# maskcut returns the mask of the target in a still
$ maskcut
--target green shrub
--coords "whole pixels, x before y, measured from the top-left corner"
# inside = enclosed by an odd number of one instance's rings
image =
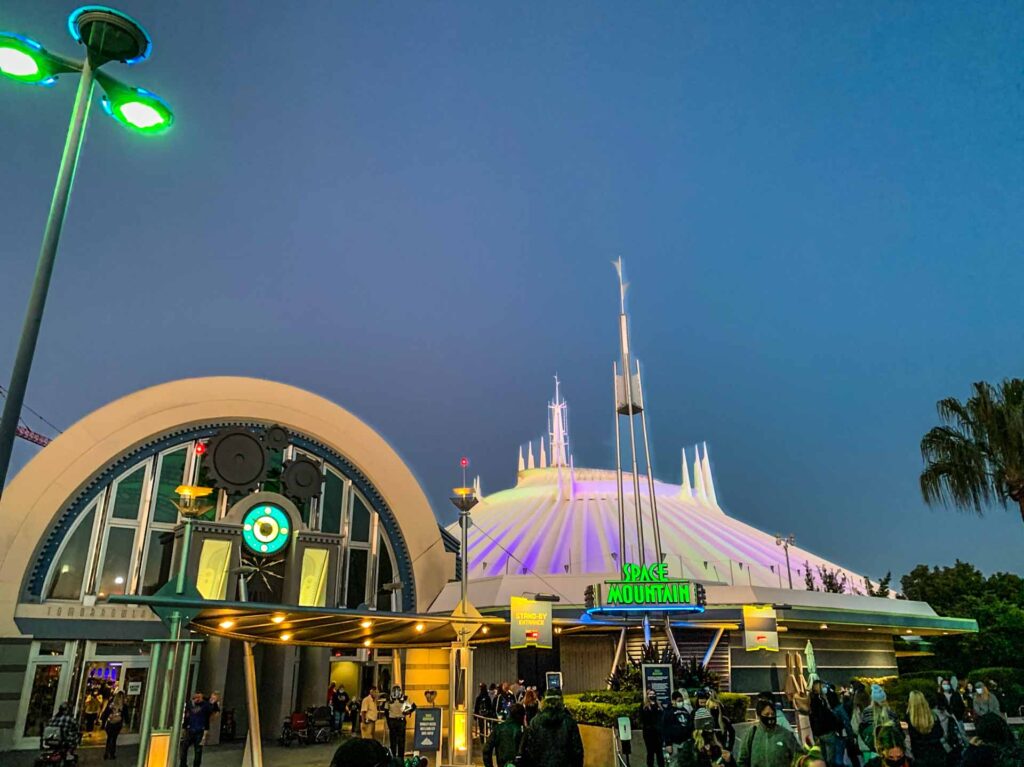
[[[938,678],[941,677],[948,680],[955,675],[954,672],[947,670],[927,670],[900,674],[900,679],[929,679],[936,683],[936,688]]]
[[[910,692],[917,691],[922,693],[932,706],[934,705],[937,694],[935,679],[918,679],[892,678],[883,685],[887,697],[889,706],[897,716],[901,718],[905,716]]]
[[[743,694],[722,692],[718,696],[727,717],[734,723],[745,721],[748,708],[752,705],[751,697]]]
[[[610,703],[606,702],[582,701],[582,695],[593,695],[593,692],[574,695],[566,695],[563,699],[565,707],[578,723],[607,727],[616,726],[618,717],[626,716],[630,718],[633,726],[638,726],[637,716],[639,709],[639,703],[630,702]]]
[[[642,701],[642,693],[638,690],[604,690],[580,693],[578,697],[581,702],[603,703],[614,704],[629,704],[639,706]]]

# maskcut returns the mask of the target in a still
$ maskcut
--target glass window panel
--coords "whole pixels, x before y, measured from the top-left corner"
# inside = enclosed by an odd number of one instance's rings
[[[168,582],[170,575],[173,547],[173,531],[151,531],[149,535],[149,545],[145,569],[144,569],[141,594],[146,595],[151,595]]]
[[[115,485],[115,495],[113,503],[113,517],[121,519],[130,519],[134,520],[138,518],[140,502],[142,497],[146,471],[146,465],[142,464]]]
[[[41,641],[38,655],[43,656],[64,656],[66,643],[63,641]]]
[[[392,610],[392,598],[393,592],[390,590],[386,590],[386,586],[394,580],[394,572],[388,549],[382,537],[379,544],[377,591],[377,609],[388,611]]]
[[[261,485],[261,490],[269,492],[281,492],[282,487],[280,479],[283,463],[283,451],[275,450],[270,450],[270,459],[267,473],[267,477]]]
[[[98,592],[99,596],[108,596],[112,594],[124,594],[128,584],[135,533],[135,528],[110,527],[108,533],[108,537],[102,572],[99,583]]]
[[[183,484],[184,469],[187,457],[187,447],[165,454],[160,458],[159,478],[156,490],[156,498],[153,518],[155,522],[176,523],[178,519],[178,512],[174,502],[179,499],[174,489]]]
[[[42,735],[42,728],[51,717],[56,707],[57,688],[59,683],[62,664],[37,664],[35,667],[23,734],[27,737]]]
[[[350,537],[353,540],[363,542],[369,542],[370,520],[370,513],[361,496],[357,494],[354,499]]]
[[[198,566],[198,570],[196,578],[196,588],[205,600],[224,600],[226,592],[228,573],[232,548],[231,540],[207,539],[203,541]]]
[[[329,553],[327,549],[306,548],[303,552],[300,583],[299,606],[312,606],[321,607],[326,605],[326,594]]]
[[[366,601],[365,594],[367,577],[368,551],[360,549],[350,549],[349,554],[348,583],[345,606],[349,608],[355,608]]]
[[[85,569],[89,553],[95,510],[94,505],[82,518],[68,540],[56,564],[47,598],[77,600],[80,596],[85,575]]]
[[[326,473],[324,492],[322,498],[321,531],[337,534],[341,532],[341,522],[342,502],[344,483],[341,477],[329,470]]]

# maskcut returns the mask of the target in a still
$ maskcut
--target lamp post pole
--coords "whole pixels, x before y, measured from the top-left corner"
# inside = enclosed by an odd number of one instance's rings
[[[68,205],[91,104],[94,81],[93,69],[87,56],[83,66],[52,200],[46,224],[32,289],[0,423],[0,496],[7,477],[16,431],[22,408],[54,265],[57,248]]]
[[[776,545],[784,547],[786,562],[789,589],[793,590],[792,574],[789,555],[789,547],[795,543],[795,536],[791,534],[785,538],[780,535],[776,535]]]
[[[127,127],[149,133],[165,130],[174,120],[167,103],[148,91],[123,85],[99,69],[110,60],[133,64],[147,59],[152,47],[150,36],[137,22],[119,11],[101,6],[84,6],[70,14],[69,28],[74,38],[86,48],[86,56],[80,62],[45,50],[41,45],[21,35],[0,31],[0,75],[25,83],[51,86],[58,75],[76,72],[81,74],[40,252],[33,283],[0,422],[0,498],[8,475],[13,447],[38,338],[61,232],[68,206],[91,104],[96,81],[106,93],[104,105],[110,115]]]
[[[458,664],[453,667],[453,694],[451,698],[450,751],[453,765],[459,762],[454,740],[455,729],[454,722],[457,711],[463,718],[464,736],[465,741],[464,764],[470,766],[472,758],[472,729],[470,697],[472,663],[469,657],[469,644],[470,632],[461,624],[458,633],[459,639]],[[468,591],[468,529],[470,522],[470,511],[479,502],[473,488],[466,485],[465,476],[469,461],[464,456],[460,462],[463,474],[463,486],[454,489],[454,494],[450,499],[459,512],[461,531],[461,592],[460,613],[464,618],[469,610]],[[460,691],[459,684],[461,678],[462,683]]]

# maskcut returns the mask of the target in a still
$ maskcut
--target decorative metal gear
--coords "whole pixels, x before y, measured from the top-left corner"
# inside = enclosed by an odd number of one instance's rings
[[[263,442],[270,448],[276,450],[283,450],[288,446],[290,437],[288,431],[285,427],[276,424],[266,428],[263,433]]]
[[[251,431],[238,428],[227,428],[217,433],[211,440],[204,458],[204,465],[210,478],[216,486],[232,493],[251,493],[266,476],[270,464],[268,449],[259,436]]]
[[[322,468],[318,463],[304,456],[300,456],[294,460],[285,462],[281,477],[285,495],[301,501],[320,496],[323,477]]]

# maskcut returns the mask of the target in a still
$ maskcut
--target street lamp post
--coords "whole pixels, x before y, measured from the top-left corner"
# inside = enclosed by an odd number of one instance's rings
[[[789,547],[795,543],[795,536],[791,534],[784,538],[780,535],[776,535],[776,545],[784,547],[786,561],[788,581],[790,590],[793,590],[792,574],[790,564],[789,551]]]
[[[450,730],[450,752],[452,764],[458,764],[460,755],[465,766],[471,764],[471,735],[470,704],[472,663],[469,658],[469,643],[470,631],[464,626],[459,627],[459,663],[453,669],[453,687],[451,699]],[[466,485],[466,470],[469,464],[468,458],[463,457],[460,462],[463,476],[463,486],[453,490],[452,503],[459,511],[461,531],[461,591],[460,614],[465,617],[469,609],[468,588],[468,533],[471,509],[479,502],[473,488]],[[456,740],[456,717],[461,717],[463,745],[463,753],[459,755]],[[460,690],[459,681],[464,669],[465,673]]]
[[[167,129],[173,122],[173,115],[167,103],[149,91],[124,85],[99,69],[111,60],[131,64],[146,60],[153,46],[148,33],[130,17],[118,11],[100,6],[84,6],[70,14],[68,25],[72,37],[86,48],[86,57],[78,61],[48,51],[35,41],[22,35],[0,32],[0,74],[19,82],[45,86],[53,85],[59,75],[76,72],[81,74],[55,188],[46,224],[33,284],[0,423],[0,496],[7,477],[13,446],[38,337],[60,236],[67,209],[96,82],[104,89],[103,106],[105,111],[124,126],[145,133],[155,133]]]

